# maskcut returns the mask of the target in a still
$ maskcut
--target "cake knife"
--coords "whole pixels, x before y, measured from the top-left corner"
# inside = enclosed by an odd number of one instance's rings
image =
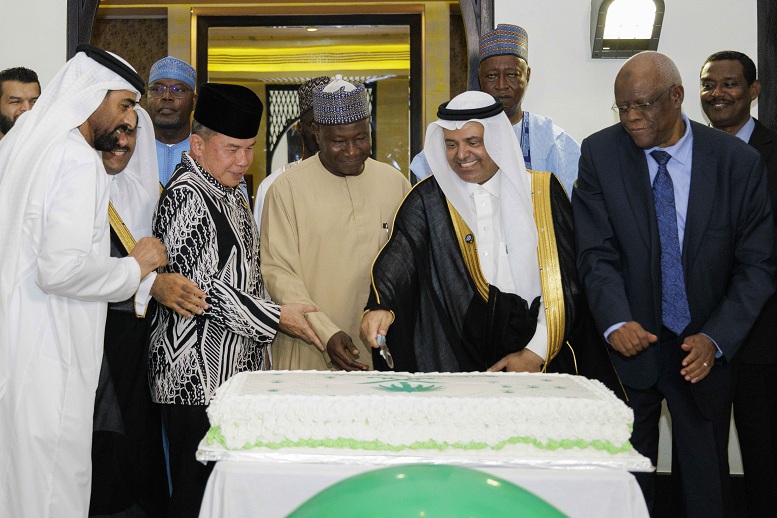
[[[380,348],[380,354],[384,359],[387,363],[389,368],[394,369],[394,363],[393,358],[390,352],[386,342],[386,337],[382,335],[376,335],[376,341]]]

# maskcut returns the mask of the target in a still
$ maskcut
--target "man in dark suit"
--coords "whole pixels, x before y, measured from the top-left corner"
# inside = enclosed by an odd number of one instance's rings
[[[710,517],[731,515],[732,507],[728,482],[727,448],[730,408],[731,361],[768,297],[774,292],[773,227],[771,208],[766,194],[764,166],[757,152],[737,139],[689,120],[681,111],[684,93],[679,72],[669,57],[656,52],[643,52],[626,61],[615,79],[615,108],[621,123],[600,131],[584,140],[573,202],[579,273],[598,327],[612,347],[612,359],[626,389],[635,417],[632,441],[635,449],[656,463],[661,402],[666,399],[671,414],[683,490],[683,498],[688,516]],[[650,508],[653,503],[655,474],[637,476]]]
[[[772,296],[767,302],[732,363],[734,378],[734,412],[744,469],[747,507],[748,515],[754,517],[768,516],[775,513],[775,494],[777,490],[777,342],[777,296]],[[700,72],[700,92],[702,107],[711,125],[747,142],[759,152],[767,168],[767,188],[773,209],[777,206],[777,132],[768,128],[750,115],[751,104],[760,94],[760,82],[756,77],[756,66],[746,54],[734,51],[722,51],[711,55],[705,62]]]

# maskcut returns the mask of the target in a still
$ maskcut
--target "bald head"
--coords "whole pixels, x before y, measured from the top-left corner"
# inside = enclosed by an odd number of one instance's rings
[[[682,85],[682,79],[678,69],[672,60],[667,56],[658,52],[652,51],[645,51],[633,56],[624,63],[619,72],[616,78],[616,85],[619,80],[625,81],[635,74],[648,74],[652,76],[657,80],[668,85]]]
[[[684,96],[684,92],[679,71],[670,58],[657,52],[643,52],[632,57],[622,66],[616,78],[614,87],[615,103],[618,108],[621,124],[637,146],[646,150],[655,146],[666,147],[675,143],[682,137],[685,127],[681,114],[681,107]]]

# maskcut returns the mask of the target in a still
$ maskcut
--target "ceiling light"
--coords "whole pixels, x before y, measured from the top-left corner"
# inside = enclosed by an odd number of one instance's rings
[[[659,38],[664,16],[664,0],[592,0],[591,21],[592,58],[627,58],[645,50],[657,50]]]

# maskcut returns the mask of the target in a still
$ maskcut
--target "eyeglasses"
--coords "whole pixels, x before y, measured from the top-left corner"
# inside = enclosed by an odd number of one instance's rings
[[[612,107],[612,109],[621,115],[626,115],[632,108],[643,114],[656,104],[662,96],[674,88],[676,85],[674,84],[667,89],[661,92],[656,98],[649,102],[641,103],[634,103],[618,105],[616,102]]]
[[[179,99],[185,97],[187,93],[191,92],[191,90],[184,86],[179,84],[168,86],[159,84],[148,86],[148,96],[155,98],[163,97],[168,90],[172,97]]]

